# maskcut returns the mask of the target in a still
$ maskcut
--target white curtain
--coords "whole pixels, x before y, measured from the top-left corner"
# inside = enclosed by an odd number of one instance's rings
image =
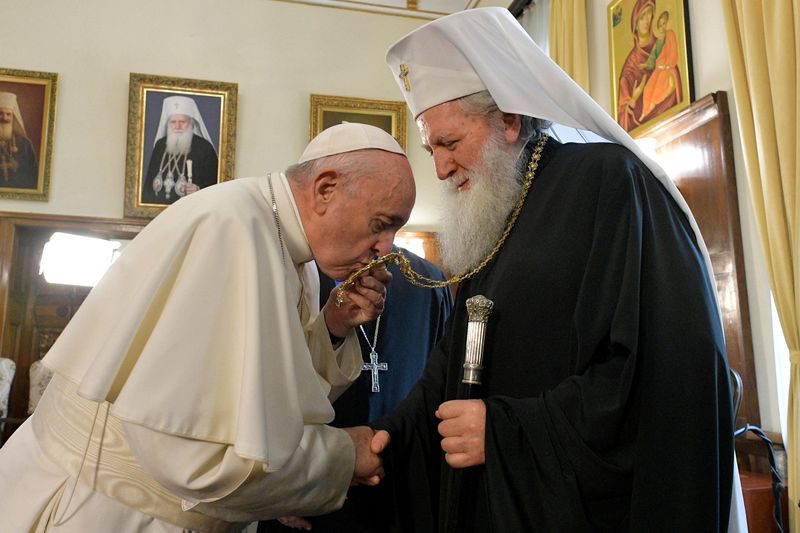
[[[790,383],[788,402],[788,439],[785,446],[787,452],[789,521],[792,533],[800,533],[800,376],[800,166],[798,162],[800,155],[800,0],[724,0],[722,4],[726,25],[735,99],[748,181],[778,315],[789,351]]]

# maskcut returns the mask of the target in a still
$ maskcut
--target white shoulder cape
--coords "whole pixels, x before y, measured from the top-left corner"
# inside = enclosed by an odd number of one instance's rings
[[[265,463],[270,470],[279,469],[295,450],[302,436],[304,423],[328,423],[334,415],[328,396],[331,387],[348,384],[338,367],[309,352],[309,345],[320,345],[307,337],[298,312],[301,290],[302,265],[312,258],[288,187],[282,175],[272,175],[281,221],[281,240],[277,231],[267,178],[244,178],[210,187],[178,201],[163,212],[133,240],[91,293],[44,360],[46,365],[79,385],[79,394],[91,400],[112,402],[111,412],[117,417],[155,430],[196,439],[231,444],[238,455]],[[318,284],[306,289],[305,300],[312,305],[311,318],[318,313]]]

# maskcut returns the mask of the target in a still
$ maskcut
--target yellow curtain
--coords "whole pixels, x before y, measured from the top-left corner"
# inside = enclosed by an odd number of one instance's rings
[[[800,182],[797,165],[798,147],[798,59],[800,55],[800,0],[722,0],[732,72],[734,93],[746,168],[763,249],[769,271],[771,285],[782,327],[790,352],[791,371],[788,413],[788,490],[791,531],[800,533],[800,513],[798,509],[800,463],[798,455],[800,404],[800,224]]]
[[[551,0],[550,6],[549,29],[549,56],[587,92],[589,92],[588,37],[586,19],[586,9],[585,0]]]

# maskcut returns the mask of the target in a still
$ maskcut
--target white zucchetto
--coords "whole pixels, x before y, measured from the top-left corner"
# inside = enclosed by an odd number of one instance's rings
[[[406,155],[398,142],[389,134],[380,128],[366,124],[354,123],[342,123],[323,130],[309,143],[297,163],[301,163],[320,158],[365,149],[378,149],[399,154]]]

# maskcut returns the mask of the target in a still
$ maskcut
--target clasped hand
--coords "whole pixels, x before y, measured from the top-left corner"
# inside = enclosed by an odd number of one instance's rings
[[[435,414],[441,421],[438,426],[438,431],[442,437],[441,446],[445,454],[445,460],[452,468],[463,468],[485,464],[485,430],[486,406],[482,400],[452,400],[440,405]],[[344,429],[352,439],[355,450],[355,465],[351,484],[377,485],[385,475],[380,455],[389,446],[391,439],[389,433],[383,430],[377,431],[365,426]],[[311,529],[311,524],[305,519],[298,517],[283,517],[279,519],[286,526],[302,529]]]
[[[372,447],[372,442],[375,432],[373,429],[366,426],[356,426],[358,427],[344,428],[351,438],[355,449],[355,460],[354,471],[351,485],[359,484],[373,486],[379,484],[384,475],[382,459]]]
[[[382,461],[372,444],[375,433],[374,429],[364,426],[345,428],[344,429],[352,439],[355,450],[355,459],[354,470],[351,485],[361,484],[372,486],[379,484],[384,475]],[[305,518],[296,516],[285,516],[277,519],[280,523],[289,528],[311,530],[313,525]],[[387,432],[377,432],[382,433],[388,436]]]

